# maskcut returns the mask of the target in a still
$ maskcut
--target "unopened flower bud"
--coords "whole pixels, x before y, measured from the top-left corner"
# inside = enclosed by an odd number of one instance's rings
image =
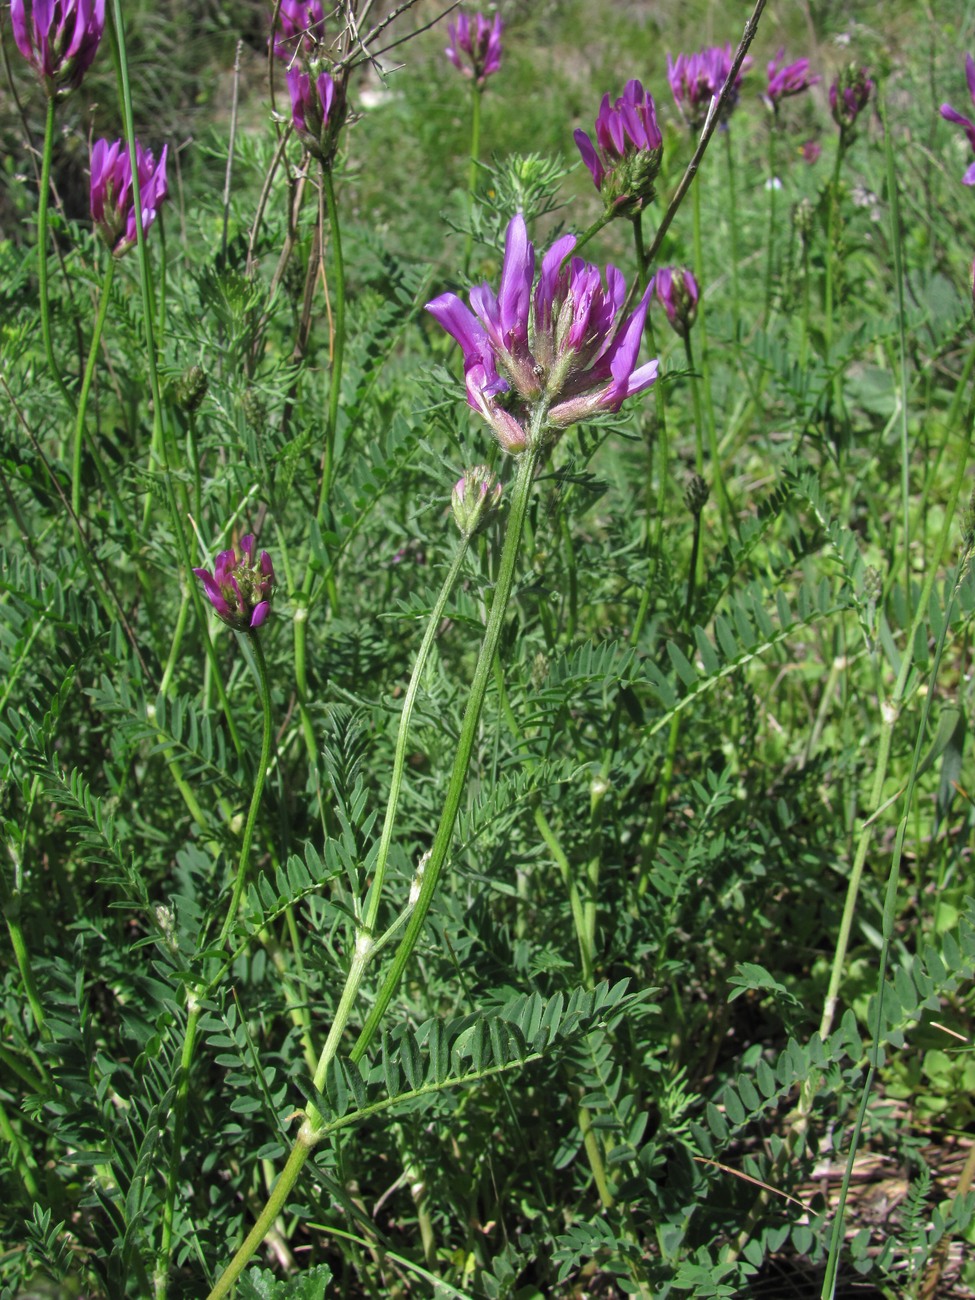
[[[268,415],[267,404],[262,394],[254,388],[247,388],[241,398],[241,408],[245,419],[249,427],[257,432],[261,431],[266,427]]]
[[[479,465],[467,470],[454,486],[451,498],[451,506],[455,521],[462,534],[468,538],[484,528],[498,509],[502,494],[502,487],[493,472],[485,466]]]
[[[655,273],[650,282],[649,292],[654,295],[664,308],[671,326],[680,337],[686,338],[696,318],[699,298],[699,289],[693,273],[686,267],[671,268],[663,267]]]
[[[815,211],[813,204],[808,198],[802,198],[794,206],[792,212],[793,225],[803,244],[808,242],[813,226]]]
[[[865,569],[863,581],[863,593],[868,602],[875,603],[880,599],[883,584],[881,573],[876,567],[871,565]]]
[[[686,507],[692,515],[699,516],[708,500],[710,493],[709,486],[702,476],[694,472],[690,477],[685,490],[683,499]]]
[[[206,373],[200,365],[194,364],[186,369],[175,382],[173,391],[175,400],[178,406],[189,414],[198,410],[208,390],[208,378]]]

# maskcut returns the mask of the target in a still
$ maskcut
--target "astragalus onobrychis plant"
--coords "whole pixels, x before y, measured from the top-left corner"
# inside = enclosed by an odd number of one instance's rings
[[[968,467],[973,415],[971,122],[955,105],[974,87],[970,18],[928,32],[922,58],[912,6],[892,4],[857,19],[755,10],[737,31],[723,6],[499,5],[480,11],[367,1],[265,0],[182,10],[114,0],[11,0],[3,30],[5,183],[0,195],[0,481],[3,491],[0,739],[5,961],[0,1050],[0,1295],[462,1297],[839,1295],[858,1276],[874,1295],[921,1298],[975,1295],[971,1081],[975,956],[971,648],[975,514]]]

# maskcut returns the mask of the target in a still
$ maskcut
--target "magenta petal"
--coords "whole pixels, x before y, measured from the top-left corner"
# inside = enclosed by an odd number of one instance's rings
[[[966,171],[962,179],[964,185],[975,185],[975,162],[973,162]]]
[[[448,292],[427,303],[425,308],[454,339],[462,347],[466,366],[473,360],[481,358],[489,348],[487,336],[483,327],[477,318],[456,294]]]
[[[582,129],[575,129],[574,138],[583,160],[591,174],[597,190],[601,190],[605,172],[603,165],[588,135]]]
[[[514,352],[512,345],[527,342],[530,297],[534,268],[534,249],[528,238],[524,217],[519,212],[508,225],[498,300],[501,333],[505,348]]]
[[[249,624],[251,630],[255,630],[261,626],[266,619],[270,611],[270,602],[266,600],[257,604],[254,609]]]

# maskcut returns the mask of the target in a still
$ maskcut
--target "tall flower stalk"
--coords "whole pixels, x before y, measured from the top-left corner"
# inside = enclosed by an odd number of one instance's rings
[[[438,826],[429,856],[418,872],[406,908],[389,932],[377,938],[373,932],[381,901],[375,879],[363,922],[357,925],[349,972],[313,1080],[319,1094],[351,1019],[368,965],[408,912],[405,931],[349,1058],[355,1063],[363,1057],[378,1030],[420,936],[448,854],[471,763],[487,688],[494,672],[537,469],[548,448],[568,425],[603,410],[617,411],[625,398],[645,390],[656,380],[657,361],[636,365],[649,297],[624,319],[625,283],[614,267],[601,271],[572,256],[574,236],[562,237],[545,255],[535,283],[535,252],[519,215],[509,225],[498,294],[485,283],[470,291],[470,309],[455,294],[445,294],[426,305],[433,316],[462,346],[469,404],[487,421],[504,449],[519,457],[498,574]],[[210,1294],[210,1300],[226,1295],[286,1202],[302,1168],[329,1125],[316,1104],[310,1103],[289,1157],[258,1220]],[[488,499],[491,487],[460,492],[454,508],[471,508]],[[389,845],[402,766],[394,780],[381,844]]]
[[[478,172],[480,162],[481,100],[488,78],[500,69],[502,53],[501,39],[504,24],[500,14],[491,22],[479,12],[471,19],[463,13],[448,25],[449,42],[444,52],[448,60],[469,80],[471,99],[471,123],[468,177],[468,198],[469,226],[465,244],[463,268],[465,278],[469,274],[474,238],[474,219]]]
[[[10,18],[15,44],[36,73],[47,97],[47,102],[38,211],[38,273],[41,332],[48,367],[69,408],[74,409],[74,399],[68,388],[55,355],[52,338],[47,260],[48,214],[56,103],[78,88],[95,57],[105,29],[105,0],[10,0]]]

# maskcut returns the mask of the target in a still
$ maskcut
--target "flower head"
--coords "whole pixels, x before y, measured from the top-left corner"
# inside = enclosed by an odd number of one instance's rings
[[[668,79],[677,106],[691,130],[698,130],[704,125],[713,99],[719,95],[730,73],[734,61],[730,43],[722,47],[710,47],[690,55],[679,54],[676,60],[667,55]],[[751,65],[751,58],[746,56],[737,74],[731,90],[721,110],[720,123],[725,126],[738,101],[743,74]]]
[[[486,526],[499,508],[502,496],[502,487],[494,473],[487,466],[479,465],[468,469],[455,485],[451,497],[451,508],[457,525],[464,537],[470,538]]]
[[[325,41],[325,16],[322,0],[281,0],[275,28],[272,34],[274,55],[290,63],[296,56],[313,52],[315,47]]]
[[[425,306],[462,347],[469,405],[488,420],[504,450],[517,454],[527,446],[533,415],[541,415],[544,430],[559,430],[600,412],[618,412],[623,401],[649,387],[657,377],[657,360],[636,366],[650,291],[627,318],[619,319],[627,291],[622,274],[610,264],[603,274],[598,267],[571,256],[576,240],[571,234],[558,238],[545,255],[535,284],[535,249],[528,239],[524,218],[518,213],[509,223],[498,294],[485,283],[470,290],[471,311],[454,293],[445,293]]]
[[[964,130],[971,146],[975,151],[975,124],[952,108],[950,104],[945,103],[940,106],[940,114],[944,119],[961,126]],[[970,53],[966,55],[966,75],[970,96],[975,104],[975,61]],[[975,162],[973,162],[966,171],[962,179],[964,184],[969,185],[975,184]]]
[[[129,148],[122,139],[111,143],[103,138],[94,143],[91,152],[90,210],[96,229],[116,257],[120,256],[137,242],[136,221]],[[159,206],[168,194],[166,171],[168,146],[164,146],[157,164],[152,152],[136,142],[137,169],[142,213],[142,230],[145,235],[155,219]]]
[[[622,215],[639,211],[654,198],[654,181],[659,170],[662,153],[662,136],[657,123],[653,98],[636,79],[627,83],[622,96],[612,103],[608,94],[604,95],[595,124],[596,146],[584,131],[577,129],[573,137],[598,189],[604,196],[607,207]]]
[[[504,24],[499,13],[491,23],[484,14],[477,13],[472,20],[463,14],[459,15],[456,22],[448,25],[449,44],[445,49],[446,57],[466,76],[474,79],[476,85],[483,86],[488,76],[500,70],[502,50],[501,40]]]
[[[339,85],[328,72],[314,67],[307,71],[293,63],[287,70],[287,81],[292,107],[292,119],[297,134],[312,154],[327,165],[334,155],[339,131],[344,117],[344,105]]]
[[[12,31],[17,47],[39,75],[49,97],[61,98],[79,86],[94,58],[105,28],[105,0],[11,0],[10,9]]]
[[[874,85],[865,68],[853,63],[844,69],[829,88],[829,100],[831,113],[841,132],[841,139],[851,137],[856,120],[869,101]]]
[[[237,631],[254,631],[262,625],[270,611],[270,603],[274,582],[272,562],[267,552],[262,550],[258,561],[256,554],[256,538],[249,533],[241,539],[239,557],[234,549],[223,551],[216,558],[213,573],[198,567],[192,571],[201,580],[209,600],[219,618]]]
[[[802,144],[799,151],[804,162],[811,165],[817,162],[822,152],[822,146],[816,139],[809,139]]]
[[[785,52],[784,46],[767,65],[768,83],[763,99],[773,112],[777,112],[780,102],[784,99],[801,93],[818,83],[822,79],[819,75],[809,76],[809,59],[803,58],[789,64],[784,64]]]
[[[697,282],[690,269],[665,267],[658,270],[651,279],[649,290],[663,306],[671,326],[679,336],[685,338],[696,318],[699,293]]]

